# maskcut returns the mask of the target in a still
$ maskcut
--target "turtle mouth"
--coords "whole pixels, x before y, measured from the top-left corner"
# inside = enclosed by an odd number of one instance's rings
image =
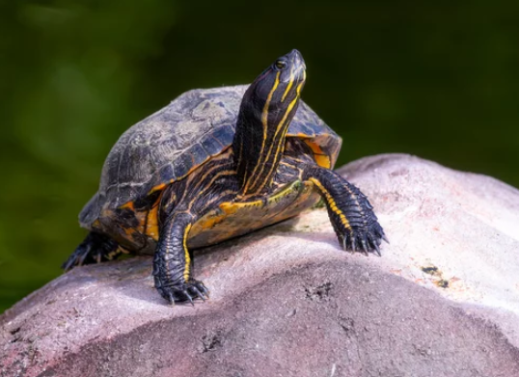
[[[282,81],[287,82],[293,80],[298,84],[305,81],[306,77],[306,65],[304,60],[301,54],[298,50],[295,49],[285,56],[290,63],[290,75],[284,77]]]
[[[297,50],[295,49],[291,51],[290,55],[292,63],[294,67],[294,69],[299,70],[305,71],[306,69],[306,65],[301,53]]]
[[[298,50],[294,49],[291,53],[292,56],[293,74],[296,78],[297,83],[299,84],[303,83],[306,79],[306,65],[304,60],[301,54]]]
[[[295,76],[298,83],[302,83],[305,82],[306,78],[306,68],[304,64],[295,72]]]

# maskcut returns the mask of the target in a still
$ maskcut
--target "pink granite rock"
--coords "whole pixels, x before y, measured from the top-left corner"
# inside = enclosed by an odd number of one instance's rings
[[[0,317],[0,376],[189,376],[198,377],[299,376],[519,376],[519,191],[489,177],[453,171],[434,163],[405,155],[380,155],[354,162],[339,170],[368,195],[392,244],[384,244],[381,258],[341,252],[324,208],[306,212],[300,217],[229,242],[199,251],[196,257],[196,274],[212,290],[211,300],[191,306],[167,306],[153,288],[150,258],[142,257],[74,269],[21,301]]]

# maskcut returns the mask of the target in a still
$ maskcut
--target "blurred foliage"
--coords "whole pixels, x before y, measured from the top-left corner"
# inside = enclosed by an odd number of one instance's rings
[[[159,108],[187,89],[249,82],[276,57],[298,47],[307,61],[308,79],[303,98],[345,139],[339,165],[365,155],[389,152],[411,153],[460,169],[489,174],[519,187],[519,120],[519,2],[497,0],[491,3],[479,0],[422,2],[377,0],[319,1],[298,1],[275,3],[200,0],[195,2],[110,0],[86,1],[58,0],[36,1],[20,0],[0,3],[0,136],[0,207],[0,311],[61,273],[59,266],[86,234],[77,225],[77,213],[97,188],[101,166],[111,146],[127,127]]]

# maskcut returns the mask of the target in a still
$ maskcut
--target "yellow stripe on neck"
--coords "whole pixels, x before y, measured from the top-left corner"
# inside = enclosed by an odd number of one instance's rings
[[[269,160],[273,149],[275,144],[276,144],[276,154],[282,153],[282,147],[284,143],[283,137],[285,136],[287,130],[289,125],[284,125],[290,113],[296,104],[299,99],[301,90],[304,80],[297,86],[296,92],[296,97],[292,100],[278,125],[267,155],[265,159],[263,159],[261,169],[257,176],[255,178],[252,187],[254,187],[263,172],[264,167],[264,163]],[[257,192],[261,191],[267,183],[267,179],[272,173],[275,164],[273,162],[270,169],[266,179],[262,182],[256,191]],[[284,131],[282,138],[276,143],[275,142],[277,136],[282,128]],[[276,161],[277,157],[274,157],[274,162]],[[289,87],[292,83],[292,80],[289,85]]]
[[[276,75],[275,81],[273,86],[268,96],[263,109],[262,114],[263,135],[262,144],[259,157],[258,162],[254,168],[252,173],[249,177],[254,177],[257,169],[260,164],[267,138],[268,124],[268,117],[270,104],[273,95],[277,88],[279,84],[280,72],[278,71]],[[250,182],[250,178],[244,181],[245,188],[242,190],[245,194],[247,192]]]
[[[282,97],[281,102],[284,102],[294,82],[294,75],[292,70],[290,74],[290,79],[289,84],[288,84],[286,89]]]

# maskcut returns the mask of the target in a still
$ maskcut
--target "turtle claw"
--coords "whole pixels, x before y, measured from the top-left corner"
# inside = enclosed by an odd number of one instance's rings
[[[343,236],[342,239],[342,246],[343,250],[348,252],[352,252],[349,247],[348,242],[349,238],[345,236]]]
[[[194,307],[193,297],[186,291],[183,292],[183,293],[187,298],[190,302],[193,307]]]
[[[357,240],[355,235],[352,235],[350,239],[351,247],[351,252],[353,253],[357,251]]]
[[[61,266],[66,272],[78,266],[112,260],[124,251],[119,246],[116,241],[105,235],[97,233],[90,232],[84,240]]]
[[[209,298],[209,291],[202,282],[198,281],[194,281],[196,282],[189,288],[196,294],[195,296],[203,300],[204,301]]]
[[[196,280],[192,280],[187,283],[185,283],[179,286],[175,286],[163,285],[157,288],[162,297],[172,304],[173,306],[177,303],[181,303],[188,302],[194,307],[194,301],[198,298],[204,301],[209,298],[207,289],[203,283]]]
[[[81,266],[84,264],[85,260],[90,253],[91,251],[91,244],[89,244],[83,249],[85,249],[80,255],[78,259],[77,265],[80,266]]]
[[[62,264],[61,268],[65,271],[63,272],[67,272],[74,266],[75,262],[76,259],[71,256]]]
[[[378,239],[373,236],[373,234],[369,233],[368,236],[368,241],[372,248],[372,251],[378,255],[379,257],[381,256],[380,247],[381,242],[381,238],[378,238]]]
[[[198,289],[199,288],[195,286],[197,285],[193,285],[191,288],[192,292],[193,290],[199,298],[203,300],[201,301],[206,301],[207,290],[206,289],[202,289],[202,291]]]
[[[368,255],[368,246],[366,241],[366,237],[362,237],[361,240],[361,244],[362,250],[365,255]]]
[[[380,257],[381,257],[381,254],[379,244],[378,246],[377,242],[372,242],[372,245],[375,250],[376,254]]]
[[[338,237],[343,250],[348,251],[353,253],[358,252],[368,255],[371,253],[381,256],[380,247],[382,240],[387,240],[382,229],[378,223],[361,227],[357,226],[349,228],[345,228],[340,231],[337,231]]]
[[[70,255],[68,259],[61,266],[66,273],[74,267],[83,265],[86,258],[90,254],[91,247],[89,243],[84,242],[78,246],[72,255]]]

